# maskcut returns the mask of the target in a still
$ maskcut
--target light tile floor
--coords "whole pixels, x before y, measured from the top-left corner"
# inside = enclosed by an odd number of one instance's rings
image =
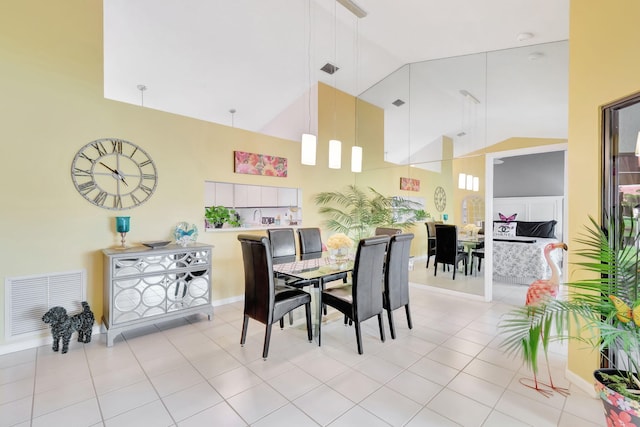
[[[496,301],[490,303],[439,293],[423,285],[411,286],[411,309],[415,328],[408,330],[403,310],[395,311],[398,339],[391,340],[385,317],[387,340],[380,342],[375,318],[363,324],[364,355],[357,355],[354,328],[344,326],[339,314],[331,311],[323,328],[323,347],[307,342],[303,324],[298,321],[282,330],[274,326],[268,361],[261,360],[263,325],[251,321],[246,346],[239,345],[242,316],[242,302],[216,307],[212,322],[200,315],[126,333],[109,348],[105,346],[105,336],[95,336],[90,344],[73,343],[68,354],[55,353],[47,346],[0,356],[0,426],[333,426],[572,426],[604,426],[600,403],[569,384],[563,377],[565,358],[563,347],[555,347],[550,359],[555,381],[572,389],[568,398],[557,394],[548,399],[520,385],[519,379],[530,374],[501,351],[495,327],[502,314],[523,298],[523,287],[495,287]]]

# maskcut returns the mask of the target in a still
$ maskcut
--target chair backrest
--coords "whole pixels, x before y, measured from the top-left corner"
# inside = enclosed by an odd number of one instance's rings
[[[436,250],[435,259],[436,263],[455,264],[458,250],[457,238],[458,234],[456,225],[435,224],[436,238]]]
[[[397,234],[401,234],[403,230],[396,228],[377,227],[374,234],[377,236],[381,235],[385,235],[390,237]]]
[[[276,229],[268,229],[267,232],[269,240],[271,243],[271,251],[274,263],[290,262],[295,260],[296,254],[295,234],[292,228],[280,228]]]
[[[245,284],[244,313],[250,317],[266,324],[272,324],[273,310],[275,302],[275,289],[272,258],[271,253],[271,246],[268,238],[263,236],[241,234],[237,237],[241,244],[244,267]]]
[[[409,268],[410,246],[415,234],[410,233],[395,235],[390,238],[389,245],[387,250],[384,277],[384,287],[389,309],[394,310],[409,303],[409,291],[408,286]]]
[[[427,232],[427,237],[430,238],[434,239],[436,238],[435,229],[435,222],[433,221],[426,221],[425,224]]]
[[[375,236],[360,240],[356,253],[352,278],[353,285],[352,290],[353,306],[355,311],[354,315],[360,322],[380,313],[382,310],[382,290],[384,278],[384,268],[385,252],[387,248],[389,240],[389,236]]]
[[[322,250],[322,243],[320,229],[318,228],[298,228],[299,245],[300,249],[301,259],[307,259],[308,256],[314,256],[316,257],[321,254]]]

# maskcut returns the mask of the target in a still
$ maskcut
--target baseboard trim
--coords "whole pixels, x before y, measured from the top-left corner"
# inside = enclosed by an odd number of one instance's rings
[[[575,386],[590,396],[594,398],[599,398],[594,388],[594,383],[587,381],[567,368],[565,371],[565,375],[567,379],[571,382],[571,384]]]

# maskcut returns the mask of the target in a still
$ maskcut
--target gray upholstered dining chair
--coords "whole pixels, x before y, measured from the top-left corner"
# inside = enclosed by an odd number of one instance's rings
[[[392,312],[396,309],[404,306],[407,318],[408,328],[412,330],[412,323],[409,305],[409,288],[408,284],[410,247],[414,236],[411,232],[392,236],[387,250],[384,277],[384,283],[383,306],[387,312],[392,340],[396,338]]]
[[[453,265],[453,279],[455,280],[456,271],[459,263],[464,262],[465,276],[467,275],[468,259],[468,254],[464,249],[460,249],[458,243],[458,237],[457,226],[445,224],[436,224],[436,248],[434,274],[436,277],[438,264],[439,263],[443,264],[443,272],[446,265]]]
[[[246,339],[248,324],[250,318],[265,324],[265,333],[262,358],[266,359],[268,355],[272,324],[279,321],[282,328],[284,315],[303,304],[305,308],[308,340],[312,342],[311,307],[311,298],[310,294],[300,289],[288,286],[276,286],[273,271],[273,265],[271,253],[271,246],[268,237],[242,234],[237,237],[241,244],[244,264],[245,289],[244,308],[244,317],[240,343],[243,347]]]
[[[334,307],[352,321],[355,327],[357,345],[359,354],[363,353],[360,323],[377,315],[381,341],[385,341],[384,329],[382,315],[383,310],[382,297],[383,272],[385,259],[385,254],[389,240],[389,236],[375,236],[360,240],[356,253],[352,277],[352,283],[326,289],[322,293],[322,302],[329,306]]]

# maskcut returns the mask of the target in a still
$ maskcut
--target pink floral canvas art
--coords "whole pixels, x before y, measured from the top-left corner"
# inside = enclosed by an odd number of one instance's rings
[[[400,182],[400,190],[417,191],[415,192],[420,191],[420,180],[411,178],[401,177]]]
[[[282,157],[273,156],[239,151],[234,151],[235,165],[235,173],[258,175],[281,177],[287,177],[287,159]]]

